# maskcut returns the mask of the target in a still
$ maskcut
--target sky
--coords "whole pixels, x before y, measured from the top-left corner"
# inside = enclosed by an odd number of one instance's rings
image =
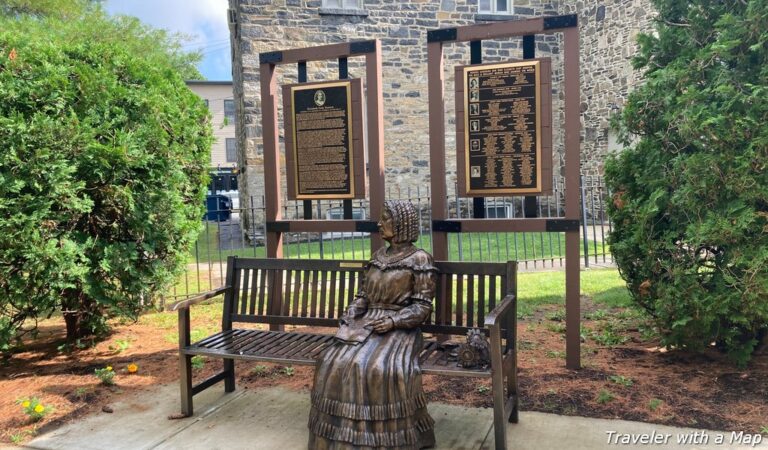
[[[231,67],[229,33],[227,17],[228,0],[108,0],[103,4],[108,13],[135,16],[145,23],[157,28],[161,28],[174,32],[180,32],[191,37],[183,48],[191,50],[200,50],[203,54],[203,60],[198,64],[198,69],[206,79],[217,81],[232,80]]]

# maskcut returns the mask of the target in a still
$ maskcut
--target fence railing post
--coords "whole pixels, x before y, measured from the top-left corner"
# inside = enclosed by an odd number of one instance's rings
[[[583,240],[584,255],[584,259],[585,267],[589,267],[588,240],[587,219],[586,208],[584,179],[583,175],[580,175],[579,180],[580,185],[581,201],[581,208]]]
[[[216,264],[219,272],[226,269],[225,258],[231,254],[258,256],[257,248],[263,246],[267,230],[264,218],[266,211],[264,195],[244,198],[240,206],[231,212],[239,211],[240,224],[203,219],[205,226],[191,251],[190,260],[184,273],[162,298],[166,301],[200,293],[206,285],[214,288]],[[535,232],[497,233],[482,235],[470,233],[453,233],[449,236],[447,244],[455,258],[462,261],[480,258],[487,260],[517,259],[524,267],[546,267],[546,259],[550,260],[553,266],[556,259],[563,263],[564,255],[560,251],[556,256],[553,248],[562,248],[561,233],[547,237]],[[610,192],[605,188],[603,178],[582,175],[579,179],[579,190],[581,198],[580,212],[584,265],[590,268],[590,256],[594,255],[595,264],[600,264],[599,257],[602,252],[604,263],[609,258],[605,243],[606,237],[612,230],[612,223],[606,215],[606,205],[610,200]],[[314,233],[283,233],[284,256],[288,258],[307,258],[317,245],[321,258],[368,258],[368,253],[355,245],[359,240],[364,249],[364,239],[356,232]],[[420,230],[432,240],[434,236],[427,208],[431,206],[432,193],[427,187],[426,192],[418,186],[414,189],[397,186],[389,192],[388,198],[408,198],[417,208],[421,219]],[[459,196],[457,185],[452,192],[446,192],[447,219],[460,219],[471,217],[471,202]],[[562,217],[563,182],[560,176],[553,181],[553,193],[545,209],[543,203],[539,202],[539,216]],[[514,219],[522,208],[520,196],[509,199],[489,198],[486,204],[493,218],[505,211],[509,201],[509,216]],[[322,201],[313,206],[318,217],[325,217],[327,211],[342,207],[342,202]],[[299,217],[302,202],[285,202],[282,206],[283,217]],[[376,221],[370,214],[370,203],[362,200],[357,203],[364,216]],[[231,231],[224,240],[222,232],[234,228],[242,234],[239,249]],[[591,235],[594,242],[593,253],[587,240]],[[214,209],[205,213],[218,214],[222,210]],[[545,249],[549,240],[549,254]]]

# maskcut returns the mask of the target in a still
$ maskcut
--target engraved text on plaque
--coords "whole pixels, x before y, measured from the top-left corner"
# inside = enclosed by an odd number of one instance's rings
[[[464,121],[464,171],[463,176],[465,193],[473,195],[542,193],[541,99],[540,60],[522,62],[462,67],[463,79]]]

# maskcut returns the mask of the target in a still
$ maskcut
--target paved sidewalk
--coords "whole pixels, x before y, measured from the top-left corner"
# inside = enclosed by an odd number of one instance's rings
[[[141,392],[134,397],[110,404],[115,413],[97,413],[38,437],[23,448],[44,450],[159,449],[219,449],[280,450],[305,449],[308,435],[306,424],[309,408],[309,393],[290,391],[278,387],[255,390],[240,390],[224,395],[222,386],[216,386],[195,397],[196,413],[192,418],[168,421],[167,416],[178,411],[179,394],[177,385],[168,385]],[[732,445],[730,432],[704,431],[625,421],[581,418],[522,411],[519,424],[508,424],[508,449],[513,450],[567,450],[620,448],[697,449],[739,449],[756,448],[747,445]],[[437,449],[493,449],[492,410],[431,403],[428,408],[436,423]],[[677,445],[677,437],[708,437],[709,445]],[[667,444],[621,445],[623,439],[648,439],[652,443],[666,440]],[[714,441],[720,433],[725,439],[724,445],[714,445]],[[614,444],[608,444],[610,431],[622,434],[613,434]],[[757,448],[768,448],[767,438]]]

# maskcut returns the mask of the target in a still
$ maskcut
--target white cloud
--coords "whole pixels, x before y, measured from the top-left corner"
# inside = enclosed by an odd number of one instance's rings
[[[125,14],[135,16],[144,22],[154,26],[197,36],[197,40],[207,40],[228,39],[227,12],[228,5],[226,0],[109,0],[106,4],[106,9],[111,13]]]
[[[182,33],[191,37],[185,47],[190,50],[200,50],[203,54],[204,58],[199,67],[202,73],[212,79],[228,78],[230,60],[229,55],[230,48],[227,16],[228,0],[108,0],[104,5],[109,14],[122,14],[134,16],[154,27]]]

